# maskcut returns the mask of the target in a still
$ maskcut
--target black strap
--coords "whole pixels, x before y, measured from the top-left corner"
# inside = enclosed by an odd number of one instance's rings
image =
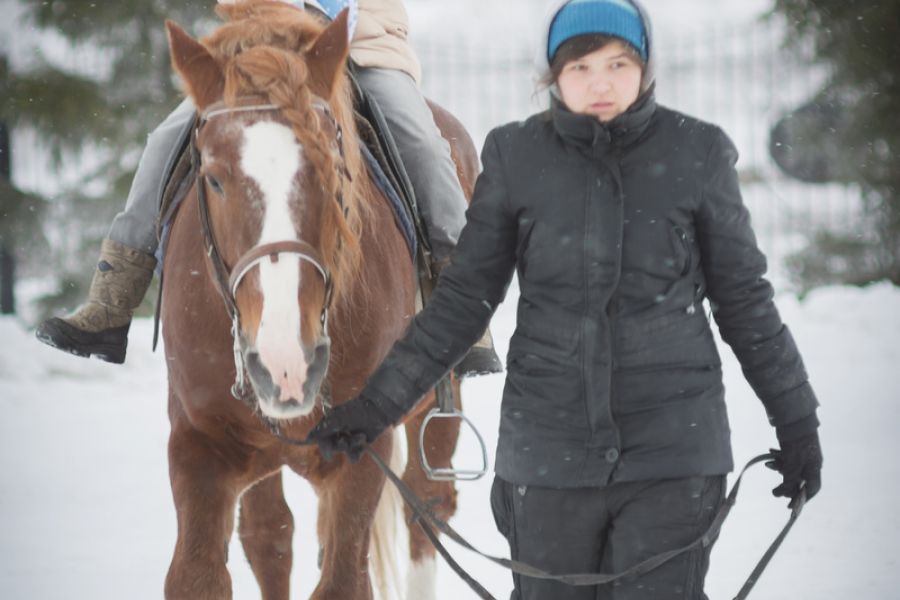
[[[484,600],[496,600],[484,587],[459,565],[439,539],[431,526],[420,518],[416,518],[415,521],[423,531],[435,548],[459,577],[464,580],[478,596]]]
[[[754,569],[734,599],[735,600],[743,600],[747,597],[759,578],[793,526],[799,516],[806,501],[806,492],[802,487],[800,493],[793,503],[791,515],[788,521],[776,539],[770,546],[759,561]]]
[[[206,253],[212,265],[215,287],[222,297],[230,320],[234,320],[238,312],[235,300],[228,286],[229,278],[229,272],[219,252],[211,225],[205,184],[200,169],[200,155],[197,145],[201,121],[194,130],[190,146],[192,167],[196,180],[196,189],[198,201],[198,210]]]
[[[463,547],[515,573],[535,578],[558,581],[569,585],[582,586],[607,584],[620,579],[641,576],[678,556],[695,548],[711,546],[736,501],[744,475],[752,466],[776,458],[770,453],[760,455],[752,459],[744,466],[721,507],[708,528],[699,538],[680,548],[653,556],[621,572],[612,574],[594,573],[553,574],[520,561],[492,556],[477,549],[458,533],[447,523],[435,515],[396,474],[372,448],[367,445],[364,450],[396,488],[413,513],[414,518],[436,549],[458,575],[484,600],[496,600],[456,562],[435,534],[435,528]],[[745,600],[801,513],[806,499],[803,488],[793,505],[791,516],[779,535],[760,560],[734,600]],[[284,435],[276,423],[264,420],[271,432],[283,442],[297,446],[312,445],[309,441],[291,439]]]
[[[199,115],[195,112],[190,122],[179,134],[179,143],[175,161],[171,168],[166,173],[163,179],[164,184],[162,196],[158,200],[159,208],[156,225],[156,233],[158,244],[158,254],[160,258],[159,271],[159,281],[154,316],[154,321],[152,349],[155,353],[159,341],[164,272],[164,260],[171,231],[165,232],[174,222],[174,218],[180,206],[190,187],[189,183],[194,165],[189,147],[191,143],[192,133],[197,125]]]
[[[366,451],[396,487],[413,512],[420,525],[426,521],[463,547],[485,558],[518,574],[536,578],[552,580],[578,586],[607,584],[628,577],[636,577],[647,573],[678,556],[695,548],[710,546],[716,538],[722,525],[736,501],[742,479],[747,470],[754,465],[775,458],[770,454],[757,456],[745,465],[719,511],[704,534],[686,546],[651,557],[619,573],[607,574],[600,573],[552,574],[522,562],[490,555],[475,548],[448,524],[439,518],[397,477],[377,454],[367,447]],[[804,503],[802,497],[794,507],[790,520],[754,570],[735,600],[744,600],[787,534],[799,515]],[[455,562],[450,565],[477,593],[482,594],[482,586],[474,587],[468,574],[459,571]],[[446,558],[449,553],[437,539],[429,536],[436,549]],[[483,599],[491,596],[479,595]]]

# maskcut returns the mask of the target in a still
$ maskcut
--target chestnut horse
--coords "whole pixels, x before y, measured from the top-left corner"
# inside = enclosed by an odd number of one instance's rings
[[[315,447],[284,444],[264,421],[276,424],[284,435],[302,440],[328,407],[348,400],[358,392],[415,312],[415,274],[409,251],[385,198],[370,181],[360,154],[345,66],[348,54],[346,12],[329,25],[285,3],[251,0],[218,8],[226,22],[200,43],[170,21],[167,25],[173,65],[202,117],[193,138],[199,174],[172,226],[164,265],[166,276],[162,304],[163,333],[169,374],[169,470],[178,524],[177,541],[165,585],[165,598],[199,600],[232,598],[226,562],[236,506],[240,503],[239,536],[265,600],[287,600],[292,557],[293,518],[283,495],[281,468],[286,466],[308,480],[319,497],[317,526],[321,574],[313,600],[361,600],[373,598],[369,575],[370,535],[379,532],[375,511],[384,490],[384,476],[367,456],[354,465],[342,456],[325,462]],[[434,398],[427,398],[405,424],[409,448],[404,480],[446,520],[456,509],[453,483],[427,481],[420,463],[415,434]],[[418,600],[434,598],[435,551],[417,528],[412,528],[407,598]],[[445,112],[435,108],[436,120],[451,144],[464,191],[470,197],[478,159],[464,128]],[[428,430],[429,464],[449,468],[458,433],[458,422],[438,419]],[[392,435],[384,435],[372,447],[382,458],[397,454]],[[233,398],[233,390],[246,390],[244,402]]]

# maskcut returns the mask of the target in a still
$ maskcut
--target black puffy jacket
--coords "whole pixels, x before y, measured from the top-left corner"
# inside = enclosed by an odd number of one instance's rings
[[[482,173],[451,265],[444,271],[432,300],[372,377],[362,395],[408,408],[458,361],[483,330],[517,271],[520,290],[516,330],[510,341],[496,464],[497,475],[513,483],[561,487],[603,486],[610,482],[726,473],[733,468],[719,356],[701,300],[708,297],[723,339],[731,346],[775,427],[799,423],[814,429],[816,401],[794,341],[773,304],[773,289],[764,276],[766,260],[758,248],[738,187],[735,146],[719,128],[656,105],[651,90],[628,111],[605,126],[590,116],[571,113],[558,102],[550,110],[491,131],[484,145]]]

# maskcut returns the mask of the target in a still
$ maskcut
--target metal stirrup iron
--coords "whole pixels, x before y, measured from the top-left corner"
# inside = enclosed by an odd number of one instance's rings
[[[455,407],[449,373],[441,379],[436,387],[436,392],[438,407],[431,410],[424,419],[419,431],[419,446],[421,463],[428,479],[434,481],[474,481],[484,476],[488,470],[488,462],[486,445],[479,431],[466,415]],[[481,450],[482,458],[482,465],[480,469],[435,468],[430,465],[426,456],[425,435],[428,424],[434,419],[457,419],[466,424],[475,435]]]

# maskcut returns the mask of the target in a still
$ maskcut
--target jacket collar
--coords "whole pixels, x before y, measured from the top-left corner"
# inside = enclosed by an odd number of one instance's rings
[[[656,110],[654,87],[650,88],[625,112],[606,123],[602,123],[592,116],[574,113],[568,110],[560,99],[553,96],[550,109],[553,125],[558,134],[566,141],[587,150],[592,154],[602,154],[614,148],[626,148],[638,140],[647,128]]]

